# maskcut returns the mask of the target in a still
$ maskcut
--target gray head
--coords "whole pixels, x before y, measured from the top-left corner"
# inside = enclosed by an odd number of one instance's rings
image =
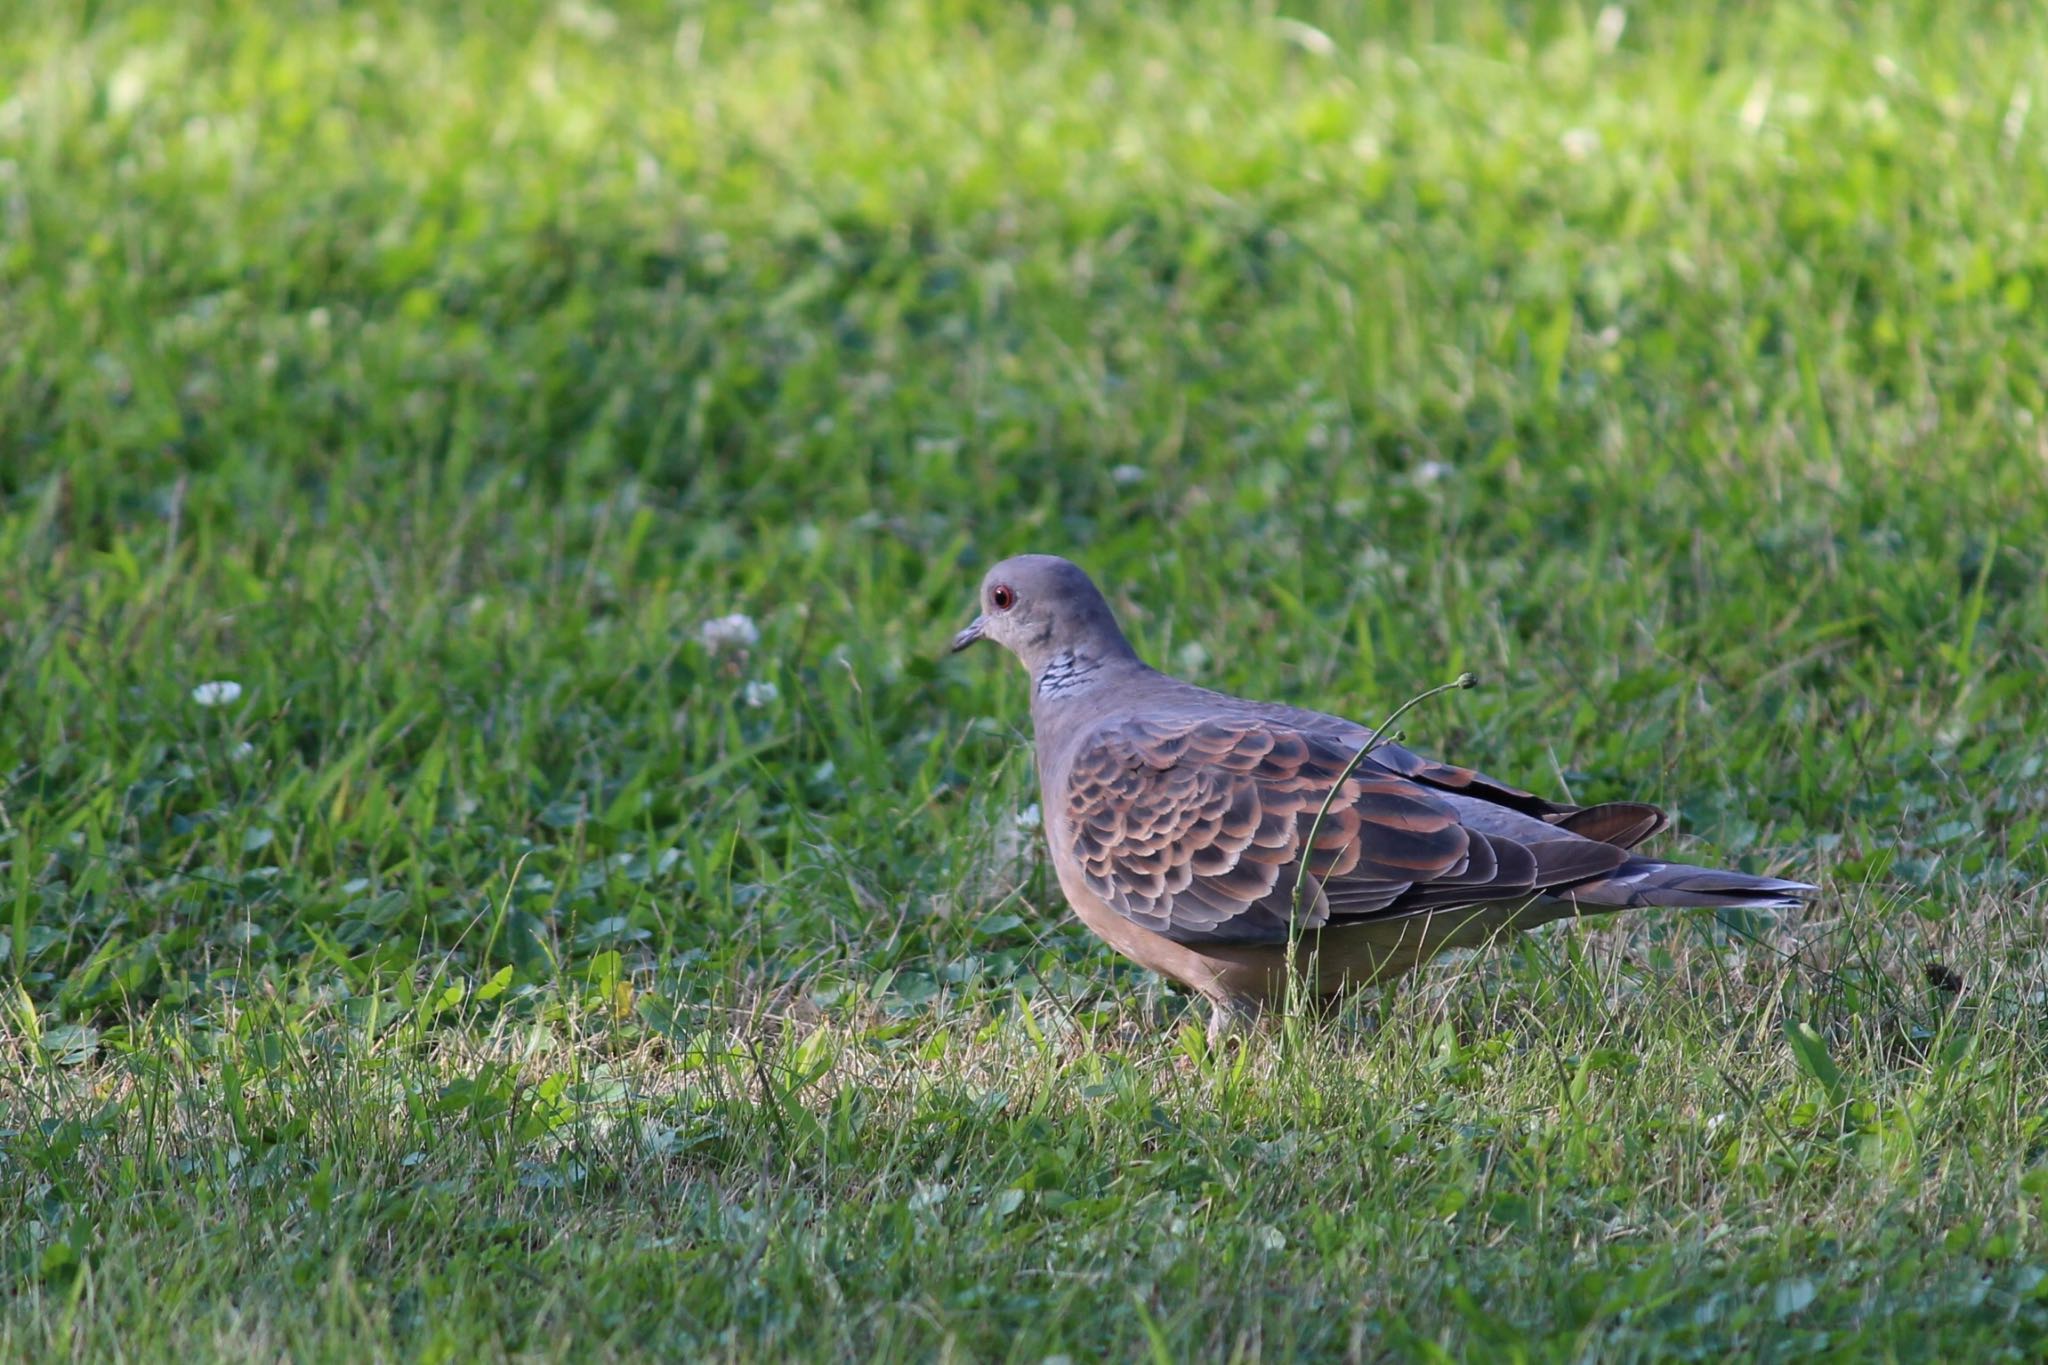
[[[982,639],[990,639],[1013,652],[1036,680],[1042,678],[1049,663],[1062,658],[1100,664],[1136,658],[1118,626],[1106,601],[1084,571],[1066,559],[1048,555],[1021,555],[998,563],[985,574],[979,593],[980,614],[951,642],[956,652]]]

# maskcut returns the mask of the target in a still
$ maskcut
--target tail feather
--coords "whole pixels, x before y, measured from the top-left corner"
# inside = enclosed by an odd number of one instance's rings
[[[1594,906],[1621,908],[1658,907],[1731,907],[1774,909],[1799,909],[1819,888],[1802,882],[1668,862],[1634,856],[1610,873],[1568,888],[1554,888],[1550,894]]]

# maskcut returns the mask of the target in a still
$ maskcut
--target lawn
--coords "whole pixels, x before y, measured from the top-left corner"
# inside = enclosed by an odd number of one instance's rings
[[[2037,1359],[2048,1350],[2048,851],[2048,64],[2048,14],[2031,5],[1167,4],[1019,6],[988,0],[318,3],[50,0],[0,16],[0,1348],[6,1360],[985,1359]],[[1326,1023],[1301,1019],[1211,1053],[1199,1008],[1098,945],[1065,911],[1042,854],[1022,675],[994,650],[944,658],[987,564],[1024,549],[1070,554],[1099,575],[1145,656],[1203,684],[1373,719],[1466,669],[1480,679],[1407,715],[1408,743],[1560,798],[1650,798],[1680,813],[1662,850],[1822,884],[1809,912],[1632,913],[1447,963]]]

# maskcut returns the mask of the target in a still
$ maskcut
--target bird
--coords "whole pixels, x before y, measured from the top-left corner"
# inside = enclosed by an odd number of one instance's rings
[[[1127,958],[1184,986],[1210,1005],[1209,1038],[1217,1042],[1292,999],[1326,1005],[1410,971],[1436,956],[1567,917],[1645,907],[1800,908],[1818,889],[1808,883],[1672,862],[1633,851],[1670,823],[1658,806],[1628,800],[1581,806],[1551,801],[1475,770],[1426,758],[1363,724],[1310,709],[1238,698],[1166,675],[1141,661],[1089,574],[1063,557],[1028,553],[995,563],[981,581],[975,618],[951,640],[953,654],[985,639],[1008,649],[1027,670],[1042,827],[1061,891],[1082,924]]]

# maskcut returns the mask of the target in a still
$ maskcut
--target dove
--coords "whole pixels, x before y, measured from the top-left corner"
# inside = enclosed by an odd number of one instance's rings
[[[1708,907],[1799,908],[1818,888],[1805,883],[1669,861],[1633,851],[1669,823],[1658,807],[1626,800],[1582,807],[1551,801],[1471,769],[1429,759],[1350,720],[1298,707],[1248,700],[1193,685],[1148,667],[1131,647],[1103,596],[1083,569],[1061,557],[1031,554],[1003,560],[984,575],[976,618],[951,641],[955,653],[985,639],[1007,648],[1027,670],[1043,830],[1062,893],[1080,921],[1122,955],[1204,997],[1211,1009],[1209,1035],[1216,1040],[1290,997],[1327,1003],[1408,972],[1446,950],[1472,947],[1561,918],[1633,908]]]

